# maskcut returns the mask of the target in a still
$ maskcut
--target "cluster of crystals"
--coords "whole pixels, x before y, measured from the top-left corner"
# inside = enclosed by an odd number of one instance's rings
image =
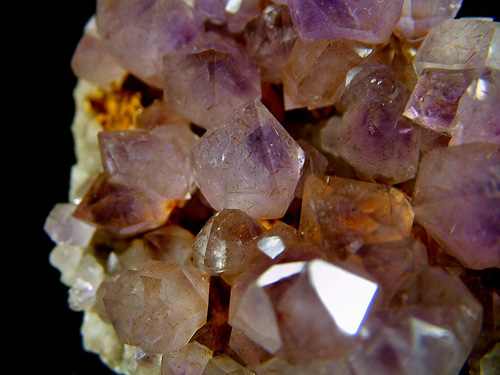
[[[305,374],[320,375],[435,374],[456,375],[463,369],[471,374],[493,374],[498,365],[500,330],[500,293],[492,282],[500,264],[500,25],[490,19],[456,18],[461,0],[267,0],[97,0],[96,15],[88,22],[71,64],[80,81],[75,94],[78,109],[73,127],[78,161],[73,170],[69,203],[57,203],[44,226],[56,245],[49,258],[69,288],[69,307],[85,313],[82,331],[85,349],[97,353],[115,372],[133,375]],[[110,113],[104,126],[97,113]]]

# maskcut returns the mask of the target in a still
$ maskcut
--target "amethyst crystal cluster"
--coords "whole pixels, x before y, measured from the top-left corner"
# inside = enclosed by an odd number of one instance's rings
[[[254,374],[263,375],[494,374],[498,368],[500,328],[500,293],[494,282],[500,263],[500,25],[490,19],[456,18],[461,0],[98,0],[95,15],[89,20],[71,63],[79,82],[75,92],[77,111],[73,125],[77,162],[72,171],[69,201],[56,204],[44,228],[56,244],[49,261],[61,271],[61,281],[68,286],[70,309],[84,312],[82,331],[85,350],[97,353],[105,364],[119,374],[192,375]]]

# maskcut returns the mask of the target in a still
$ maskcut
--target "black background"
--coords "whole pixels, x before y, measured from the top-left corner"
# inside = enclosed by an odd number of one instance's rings
[[[7,277],[4,287],[8,300],[3,304],[8,316],[15,318],[4,322],[4,331],[14,335],[9,338],[7,356],[15,354],[14,373],[44,373],[56,375],[98,375],[112,374],[96,355],[83,351],[79,330],[83,314],[69,310],[67,303],[67,288],[59,282],[59,272],[50,266],[48,258],[53,245],[42,229],[45,218],[55,203],[67,201],[70,167],[75,162],[70,128],[74,113],[72,92],[77,81],[70,70],[70,60],[85,24],[95,11],[95,2],[87,0],[36,1],[37,5],[27,5],[22,9],[4,13],[4,22],[14,21],[2,37],[8,42],[4,50],[4,58],[14,69],[5,72],[2,90],[14,98],[4,103],[4,112],[15,115],[3,126],[9,130],[4,135],[3,149],[9,151],[4,157],[4,165],[14,165],[14,172],[4,168],[4,216],[9,224],[3,238],[15,238],[2,250],[14,259],[4,263],[4,273]],[[458,16],[486,16],[498,18],[498,10],[488,0],[465,0]]]

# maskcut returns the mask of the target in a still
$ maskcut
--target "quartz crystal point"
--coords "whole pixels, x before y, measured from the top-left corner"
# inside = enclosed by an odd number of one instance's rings
[[[453,19],[457,14],[462,4],[462,0],[404,0],[401,18],[396,27],[395,33],[400,36],[407,39],[418,39],[426,36],[430,29],[442,21],[448,19]]]
[[[156,259],[167,262],[183,265],[192,265],[192,248],[195,238],[191,232],[177,225],[168,225],[149,232],[144,235],[145,246],[153,252]]]
[[[141,270],[126,270],[112,284],[103,298],[106,312],[121,342],[131,345],[137,345],[147,352],[158,353],[164,353],[181,349],[190,339],[193,335],[206,321],[209,289],[209,275],[194,267],[187,267],[159,261],[149,261]]]
[[[378,288],[377,284],[369,279],[323,260],[314,260],[307,262],[302,261],[277,264],[272,266],[251,282],[245,274],[236,279],[233,288],[231,300],[229,322],[234,329],[242,331],[252,341],[268,352],[295,364],[330,358],[348,352],[359,340],[359,332],[371,305]]]
[[[161,375],[202,375],[205,368],[208,362],[212,357],[212,351],[206,347],[194,341],[193,341],[176,351],[170,352],[162,356]]]
[[[218,126],[220,122],[237,108],[249,101],[262,98],[258,65],[251,58],[245,50],[232,39],[213,33],[208,33],[186,48],[179,52],[166,55],[163,60],[164,93],[167,106],[182,116],[200,126],[207,128]]]
[[[94,182],[74,212],[74,216],[79,219],[91,223],[99,228],[114,234],[120,237],[128,237],[154,229],[164,224],[175,206],[175,202],[159,197],[156,193],[153,197],[138,189],[134,189],[112,184],[107,181],[105,175],[101,174]]]
[[[500,24],[489,19],[462,18],[443,21],[431,29],[417,53],[413,61],[414,66],[418,74],[422,74],[423,70],[431,68],[437,69],[461,70],[491,68],[500,69]]]
[[[99,33],[105,46],[122,64],[125,68],[145,82],[159,88],[163,87],[162,64],[162,57],[166,54],[181,49],[204,32],[203,19],[185,2],[181,0],[150,0],[144,1],[126,0],[118,2],[111,0],[98,0],[96,16]]]
[[[84,30],[84,33],[75,50],[71,62],[71,67],[73,72],[78,78],[82,78],[104,89],[109,89],[112,85],[120,82],[126,74],[126,70],[120,63],[105,47],[97,30],[97,25],[94,15],[87,23]]]
[[[253,218],[279,218],[284,215],[294,196],[294,192],[298,182],[304,162],[304,152],[276,119],[258,99],[241,107],[216,128],[205,133],[191,151],[191,166],[196,183],[209,204],[218,211],[224,208],[241,210]]]
[[[302,236],[300,232],[294,228],[282,222],[280,222],[260,235],[248,244],[245,248],[246,253],[245,272],[261,273],[273,265],[282,263],[286,263],[300,261],[308,261],[316,259],[326,259],[337,260],[336,258],[331,258],[314,244]]]
[[[107,131],[99,133],[99,142],[104,168],[109,183],[119,184],[128,188],[137,188],[151,195],[158,194],[161,198],[182,200],[190,198],[191,194],[195,190],[195,185],[189,169],[189,150],[198,141],[198,137],[185,125],[171,124],[157,127],[150,130]]]
[[[473,80],[460,100],[457,113],[451,125],[451,132],[452,138],[449,145],[455,145],[476,142],[483,142],[500,144],[500,108],[498,103],[500,103],[500,70],[487,69],[479,76]]]
[[[474,72],[468,71],[433,69],[425,69],[421,75],[411,95],[404,112],[403,115],[408,118],[427,128],[441,133],[450,134],[451,130],[451,125],[455,117],[459,101],[474,77]]]
[[[226,354],[222,354],[215,357],[211,358],[208,362],[204,371],[201,375],[254,375],[254,373],[243,366],[227,355]]]
[[[365,322],[366,329],[371,333],[363,344],[358,347],[355,354],[351,355],[350,362],[357,375],[378,375],[389,374],[418,375],[433,374],[454,375],[458,374],[479,335],[482,321],[482,307],[459,279],[448,274],[443,269],[424,267],[418,272],[401,288],[402,304],[393,303],[390,307],[375,311]]]
[[[95,232],[95,227],[83,221],[78,219],[73,216],[77,206],[71,203],[59,203],[54,206],[45,222],[44,230],[57,245],[68,245],[85,247],[89,244]]]
[[[300,37],[306,40],[315,40],[333,38],[339,38],[350,39],[362,42],[374,44],[387,42],[400,19],[404,0],[364,0],[355,2],[347,0],[329,0],[325,1],[313,0],[289,0],[288,3],[290,7],[294,24]]]
[[[333,104],[339,99],[347,72],[352,68],[360,64],[373,53],[373,48],[363,44],[343,39],[325,39],[309,42],[298,39],[295,44],[287,61],[283,68],[284,101],[286,110],[304,107],[311,109],[327,106]]]
[[[330,176],[318,175],[311,175],[306,181],[303,198],[300,222],[300,230],[304,235],[326,251],[344,259],[359,249],[362,245],[390,241],[399,241],[409,237],[413,221],[413,212],[409,202],[402,192],[389,186]]]
[[[295,196],[300,199],[302,198],[305,181],[310,174],[325,174],[328,164],[328,159],[319,151],[313,146],[306,141],[302,139],[298,139],[297,142],[305,154],[305,161],[303,169],[302,174],[296,188],[295,192]]]
[[[467,268],[480,269],[491,267],[500,267],[500,187],[500,145],[484,143],[471,143],[458,146],[437,149],[425,155],[421,164],[415,188],[413,206],[416,218],[425,228],[449,253],[455,257]]]
[[[418,168],[420,144],[421,140],[420,131],[413,123],[402,116],[403,107],[402,103],[407,97],[407,90],[397,79],[394,73],[387,66],[380,64],[369,64],[362,67],[352,69],[348,74],[346,91],[342,97],[342,105],[347,109],[343,116],[341,129],[339,137],[339,153],[342,158],[351,165],[363,176],[368,179],[381,181],[393,184],[405,181],[414,177]]]
[[[235,209],[223,209],[210,218],[198,234],[193,245],[193,261],[198,267],[213,276],[223,274],[241,273],[245,265],[245,247],[246,243],[252,240],[262,233],[264,229],[260,224],[242,211]]]
[[[292,23],[289,9],[286,5],[272,4],[265,8],[258,18],[250,23],[245,30],[246,48],[250,54],[260,66],[261,72],[261,80],[269,82],[278,83],[282,82],[282,68],[291,52],[297,37],[295,30]]]

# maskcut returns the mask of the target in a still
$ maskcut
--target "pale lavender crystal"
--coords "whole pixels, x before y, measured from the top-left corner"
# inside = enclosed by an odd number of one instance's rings
[[[451,132],[452,138],[449,145],[455,145],[474,142],[483,142],[500,144],[500,70],[485,70],[485,71],[470,84],[466,92],[462,97],[459,103],[457,113],[451,126]]]
[[[232,33],[237,34],[242,32],[250,21],[258,17],[260,13],[259,0],[195,0],[196,9],[203,15],[209,23],[217,25],[226,25],[228,30]]]
[[[470,143],[457,146],[437,149],[424,155],[416,182],[413,205],[416,218],[439,244],[468,268],[477,269],[500,266],[500,186],[500,145],[484,143]]]
[[[77,77],[88,81],[104,89],[109,89],[113,83],[118,84],[126,74],[126,70],[119,62],[103,45],[100,35],[98,34],[95,16],[93,16],[87,23],[84,30],[84,33],[77,46],[72,57],[71,64],[72,71]]]
[[[131,188],[112,184],[107,181],[105,175],[101,174],[94,182],[83,198],[74,213],[75,217],[90,223],[101,229],[120,237],[132,236],[141,233],[157,228],[164,224],[167,220],[174,206],[174,201],[162,198],[158,194],[150,195],[139,189]]]
[[[281,263],[286,263],[300,261],[308,261],[316,259],[324,259],[337,260],[337,258],[328,255],[307,239],[297,230],[282,222],[280,222],[260,235],[248,244],[245,249],[247,253],[245,265],[245,272],[252,272],[257,273],[262,272],[273,265]]]
[[[212,352],[211,350],[195,341],[193,341],[176,351],[170,352],[162,356],[161,371],[161,375],[202,375],[205,368],[208,362],[212,357]]]
[[[322,360],[341,355],[348,352],[360,339],[359,333],[378,288],[376,283],[353,270],[339,267],[323,260],[314,260],[307,262],[300,261],[273,265],[252,281],[243,275],[236,279],[233,285],[230,309],[229,322],[233,329],[242,331],[248,338],[268,352],[293,363],[305,363],[315,360]]]
[[[246,47],[251,55],[259,65],[261,69],[261,76],[262,80],[270,82],[278,83],[282,82],[282,68],[286,61],[292,49],[297,38],[291,19],[289,8],[284,5],[272,4],[265,8],[257,19],[249,23],[245,31],[245,37],[247,42]]]
[[[289,57],[283,68],[284,102],[286,110],[304,107],[311,109],[331,105],[337,102],[341,94],[347,72],[352,68],[361,64],[363,60],[373,55],[374,49],[363,44],[343,39],[325,39],[309,42],[298,39],[295,44]]]
[[[398,294],[405,297],[395,300],[390,306],[371,313],[364,325],[371,334],[349,359],[357,375],[380,375],[387,374],[420,375],[433,374],[454,375],[458,374],[478,338],[482,321],[482,306],[459,279],[448,274],[443,269],[424,267],[410,278],[400,289]]]
[[[189,6],[183,0],[149,0],[145,1],[125,0],[117,2],[113,0],[98,0],[96,14],[99,33],[107,49],[132,73],[147,83],[160,88],[163,86],[162,67],[162,57],[167,53],[181,49],[204,31],[202,18]]]
[[[406,97],[406,88],[398,82],[393,72],[383,65],[375,64],[369,64],[361,69],[354,77],[347,76],[350,81],[346,93],[343,97],[343,102],[347,109],[342,118],[342,126],[339,137],[339,155],[357,170],[360,174],[366,178],[392,183],[402,182],[413,178],[417,172],[421,139],[420,130],[410,121],[402,116],[402,105],[401,100]]]
[[[261,97],[261,86],[258,66],[243,48],[233,40],[214,33],[207,33],[191,47],[180,52],[167,55],[163,60],[164,86],[165,101],[168,107],[182,116],[200,126],[207,128],[218,126],[219,122],[239,107],[247,102]]]
[[[325,1],[315,0],[289,0],[288,3],[290,7],[294,24],[301,38],[307,40],[314,40],[330,38],[344,38],[372,44],[381,43],[388,41],[401,16],[403,0],[364,0],[360,1],[338,0],[329,0]]]
[[[71,203],[58,203],[53,207],[46,220],[44,226],[44,230],[57,245],[87,246],[90,242],[95,232],[95,227],[72,216],[77,206]]]
[[[453,19],[457,14],[462,4],[462,0],[404,0],[401,18],[396,27],[395,33],[403,38],[412,39],[416,39],[424,37],[433,26],[446,19]]]
[[[109,286],[103,298],[106,313],[122,343],[140,346],[145,352],[162,353],[178,350],[188,343],[193,334],[206,322],[208,302],[209,284],[209,275],[194,267],[187,267],[159,261],[151,261],[139,270],[126,270]]]
[[[449,134],[452,121],[455,117],[459,101],[474,77],[475,72],[471,71],[446,70],[438,69],[426,69],[420,76],[403,113],[404,116],[425,127],[438,132]]]
[[[214,276],[225,274],[241,273],[244,269],[246,256],[245,251],[245,245],[263,232],[264,228],[256,221],[240,210],[228,209],[223,209],[210,218],[198,234],[193,245],[193,261],[199,268]]]
[[[171,124],[154,128],[150,130],[107,131],[98,133],[99,142],[105,173],[110,183],[120,184],[129,188],[138,188],[150,194],[157,194],[163,198],[180,200],[189,198],[195,187],[189,168],[189,151],[199,138],[185,125]]]
[[[486,19],[460,18],[462,19],[445,20],[432,28],[419,49],[413,61],[416,70],[419,75],[427,68],[458,70],[491,68],[500,69],[500,23]]]
[[[191,151],[191,166],[196,183],[203,195],[212,207],[220,212],[223,208],[238,209],[255,218],[279,218],[283,216],[294,197],[294,192],[299,179],[304,162],[304,152],[271,113],[258,99],[240,108],[217,127],[206,132]]]
[[[152,252],[155,258],[162,261],[184,265],[192,265],[192,247],[195,237],[191,232],[184,228],[176,225],[170,225],[152,231],[145,234],[144,237],[145,246]]]

